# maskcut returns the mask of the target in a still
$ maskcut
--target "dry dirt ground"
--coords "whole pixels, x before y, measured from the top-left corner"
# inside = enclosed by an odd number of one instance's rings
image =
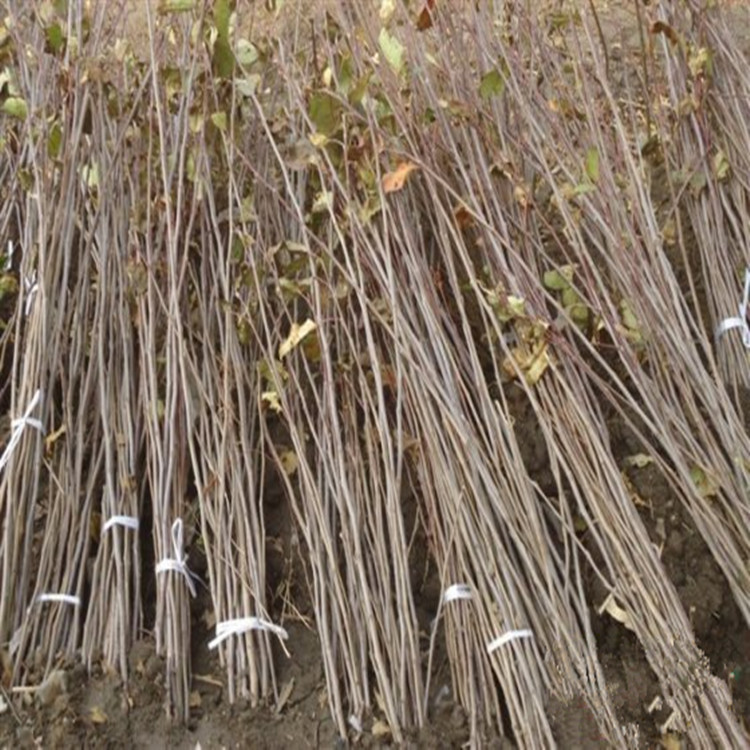
[[[194,647],[191,720],[185,727],[170,723],[164,709],[164,669],[147,631],[133,649],[129,661],[134,679],[127,685],[99,670],[89,675],[80,664],[60,664],[59,671],[38,690],[10,700],[6,692],[0,694],[0,748],[61,747],[236,748],[328,748],[340,746],[328,710],[317,636],[304,621],[288,623],[290,658],[278,653],[278,684],[286,699],[280,709],[228,705],[223,672],[215,656],[206,649],[210,629],[205,617],[211,605],[205,592],[193,604]],[[705,651],[715,674],[724,676],[732,687],[736,709],[750,727],[750,636],[725,580],[697,530],[659,473],[651,466],[628,469],[634,498],[639,508],[693,622],[699,646]],[[666,709],[650,705],[659,687],[635,636],[613,620],[591,612],[606,674],[622,722],[639,722],[647,746],[658,747],[658,726],[667,719]],[[293,560],[291,519],[283,498],[277,497],[268,507],[269,561],[273,589],[296,569],[284,596],[292,596],[302,615],[309,615],[299,561]],[[445,656],[438,654],[431,726],[411,743],[423,747],[458,747],[468,740],[468,721],[461,709],[442,697],[450,678]],[[560,747],[573,749],[605,747],[585,706],[552,704]],[[516,414],[529,468],[544,490],[546,460],[532,414]],[[632,43],[637,33],[626,25],[632,14],[622,13],[621,3],[599,3],[607,32],[615,43]],[[426,632],[440,597],[437,572],[418,570],[419,610]],[[609,424],[612,443],[621,458],[638,453],[641,447],[614,414]],[[750,49],[750,10],[742,3],[732,3],[738,35]],[[141,0],[131,0],[132,13],[126,23],[136,38],[142,30]],[[357,741],[363,747],[388,745],[365,731]],[[262,26],[272,21],[262,2],[254,2]],[[591,602],[605,599],[593,578],[589,583]],[[510,739],[494,737],[489,744],[498,748],[514,747]]]

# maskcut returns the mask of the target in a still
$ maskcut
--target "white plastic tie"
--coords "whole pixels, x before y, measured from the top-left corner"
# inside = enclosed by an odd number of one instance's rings
[[[496,650],[509,643],[516,640],[523,639],[533,638],[533,632],[529,629],[520,629],[506,632],[506,633],[490,642],[487,647],[487,652],[490,654]]]
[[[172,542],[174,557],[162,559],[157,565],[155,571],[157,574],[169,571],[173,571],[182,575],[185,579],[192,597],[197,595],[195,584],[195,580],[201,580],[187,567],[187,557],[184,553],[183,534],[183,528],[182,519],[178,518],[173,524],[171,530]]]
[[[43,433],[44,427],[41,421],[30,416],[41,398],[41,390],[37,390],[29,404],[23,416],[19,418],[13,419],[11,423],[12,431],[8,445],[0,458],[0,471],[5,467],[11,455],[21,438],[23,432],[25,428],[30,427],[38,430]]]
[[[12,268],[12,263],[15,247],[12,240],[8,240],[7,251],[4,261],[3,268],[3,272],[9,272]]]
[[[471,588],[468,584],[462,583],[456,583],[448,587],[443,594],[443,604],[447,604],[453,601],[460,600],[471,600],[473,596]]]
[[[216,637],[208,643],[208,649],[214,649],[224,641],[233,636],[256,630],[271,632],[283,640],[288,640],[288,634],[285,629],[270,622],[256,617],[247,617],[228,620],[217,623],[216,628]]]
[[[25,302],[24,313],[27,318],[30,313],[39,287],[37,280],[36,273],[35,271],[30,277],[25,277],[23,281],[25,294]]]
[[[74,595],[55,593],[44,593],[39,595],[38,595],[36,600],[38,603],[53,602],[68,604],[74,606],[81,606],[81,601],[80,597]]]
[[[104,524],[101,531],[102,535],[115,526],[120,526],[127,529],[138,531],[139,527],[139,519],[133,516],[119,515],[114,515],[107,520]]]
[[[737,328],[741,329],[742,341],[745,348],[750,348],[750,326],[747,319],[747,311],[750,300],[750,267],[745,270],[745,279],[743,296],[739,310],[738,316],[724,319],[717,327],[715,333],[715,339],[718,343],[719,338],[729,331]]]

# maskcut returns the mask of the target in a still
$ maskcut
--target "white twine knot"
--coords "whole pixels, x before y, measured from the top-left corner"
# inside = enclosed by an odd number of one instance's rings
[[[750,348],[750,327],[747,320],[747,309],[750,302],[750,267],[745,270],[745,279],[743,296],[739,310],[738,316],[724,319],[717,327],[715,333],[715,341],[718,342],[719,338],[729,331],[740,327],[742,338],[742,342],[745,348]]]
[[[487,646],[487,652],[490,654],[510,642],[521,639],[533,638],[533,632],[529,629],[521,629],[509,631],[490,642]]]
[[[42,593],[37,596],[36,601],[38,603],[53,602],[63,603],[75,606],[81,606],[81,601],[80,597],[74,595],[55,593]]]
[[[21,438],[23,431],[26,427],[30,427],[44,433],[44,427],[41,421],[30,416],[36,407],[41,397],[41,390],[37,390],[29,404],[23,416],[12,420],[11,424],[12,430],[11,437],[7,446],[0,459],[0,471],[5,467],[11,455]]]
[[[157,574],[168,571],[173,571],[183,575],[186,581],[192,597],[197,595],[195,584],[195,580],[201,580],[187,567],[187,557],[184,553],[183,544],[183,526],[182,519],[178,517],[173,524],[171,530],[172,542],[174,557],[162,559],[157,565],[155,571]]]
[[[102,527],[101,533],[102,535],[111,528],[117,525],[131,530],[138,531],[139,527],[139,519],[133,516],[119,515],[114,515],[107,520]]]
[[[34,300],[39,288],[36,271],[34,271],[30,277],[25,277],[23,281],[25,293],[25,302],[24,313],[26,317],[30,314]]]
[[[12,262],[15,249],[14,245],[12,240],[8,240],[7,251],[3,263],[3,272],[9,272],[12,268]]]
[[[442,608],[446,605],[457,600],[470,600],[474,597],[470,586],[465,583],[456,583],[447,587],[444,592],[439,605],[437,614],[430,624],[434,633],[442,615]]]
[[[219,622],[216,626],[216,637],[208,643],[208,649],[214,649],[221,643],[234,635],[240,635],[253,630],[267,631],[276,635],[283,640],[288,640],[288,634],[285,629],[271,622],[255,617],[245,617]]]
[[[456,583],[448,587],[443,594],[443,604],[447,604],[456,600],[471,600],[473,597],[472,591],[469,585],[464,583]]]

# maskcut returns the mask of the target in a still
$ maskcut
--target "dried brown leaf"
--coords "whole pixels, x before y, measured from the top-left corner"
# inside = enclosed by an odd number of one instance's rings
[[[401,162],[394,171],[386,173],[383,178],[382,182],[385,193],[391,193],[399,191],[403,188],[411,174],[418,169],[418,165],[411,162]]]

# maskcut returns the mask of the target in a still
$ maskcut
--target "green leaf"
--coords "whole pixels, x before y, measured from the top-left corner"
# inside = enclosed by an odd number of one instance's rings
[[[99,184],[99,170],[97,162],[93,162],[81,167],[81,176],[85,184],[91,189],[98,188]]]
[[[212,123],[217,129],[223,132],[227,130],[227,115],[224,111],[219,111],[212,114],[210,118]]]
[[[708,177],[705,171],[700,170],[693,173],[689,181],[689,186],[691,194],[695,197],[699,196],[707,186],[708,182]]]
[[[214,4],[213,13],[213,19],[217,31],[218,37],[228,41],[229,37],[229,27],[230,23],[231,9],[229,0],[216,0]]]
[[[318,133],[327,136],[331,136],[337,131],[341,124],[341,116],[342,106],[338,99],[326,92],[317,92],[311,97],[309,109],[309,115]]]
[[[641,324],[632,309],[628,301],[624,299],[619,303],[619,309],[622,325],[621,331],[635,348],[641,348],[645,343],[646,337]]]
[[[589,527],[587,521],[582,517],[576,514],[573,519],[573,526],[575,531],[581,534],[587,531]]]
[[[220,36],[215,41],[213,53],[213,67],[216,74],[219,78],[229,79],[233,76],[235,64],[235,58],[228,41]]]
[[[515,319],[525,317],[525,299],[513,295],[509,295],[503,299],[493,293],[490,295],[488,300],[493,307],[495,313],[500,321],[505,323]],[[494,295],[494,305],[492,298]]]
[[[348,94],[348,101],[353,105],[359,105],[362,101],[367,93],[369,83],[372,75],[372,71],[370,71],[358,79],[356,83],[351,89]]]
[[[2,103],[2,111],[10,116],[25,120],[28,115],[28,110],[27,105],[24,99],[19,97],[9,97]]]
[[[698,465],[693,465],[690,470],[690,476],[699,494],[704,498],[708,498],[715,497],[718,493],[719,487],[717,481]]]
[[[61,153],[62,141],[62,130],[59,123],[55,122],[51,127],[48,139],[48,154],[53,159],[57,159]]]
[[[15,294],[18,290],[18,283],[14,275],[8,274],[4,274],[0,276],[0,300],[11,294]]]
[[[18,170],[17,175],[18,180],[23,190],[27,192],[31,190],[34,184],[34,178],[30,170],[24,168]]]
[[[250,74],[245,79],[235,80],[235,86],[237,91],[242,97],[251,98],[257,90],[261,80],[260,74]]]
[[[640,327],[639,323],[629,304],[626,300],[622,300],[619,307],[622,321],[625,327],[632,331],[637,331]]]
[[[187,155],[187,158],[185,164],[185,174],[189,182],[195,183],[197,176],[197,172],[195,156],[192,148]]]
[[[569,310],[575,307],[579,307],[583,305],[583,302],[580,296],[571,286],[563,289],[561,293],[561,301],[564,308]]]
[[[580,15],[577,11],[572,14],[565,12],[553,12],[548,15],[549,26],[551,31],[559,31],[565,29],[572,24],[579,24],[581,20]]]
[[[719,182],[724,180],[728,177],[730,170],[730,164],[725,152],[721,149],[713,156],[713,169],[715,177]]]
[[[704,75],[711,79],[713,71],[713,53],[709,48],[701,47],[694,51],[690,56],[688,60],[689,67],[694,77]]]
[[[576,185],[567,184],[561,187],[561,193],[566,200],[571,200],[575,198],[595,192],[596,188],[594,184],[588,180]]]
[[[567,311],[574,323],[580,327],[585,327],[589,325],[591,313],[588,307],[586,307],[582,302],[577,304],[574,304],[566,308]]]
[[[590,147],[586,153],[585,170],[587,176],[591,182],[596,183],[599,179],[599,155],[598,150],[594,147]]]
[[[563,290],[561,296],[561,300],[563,307],[575,324],[582,326],[587,326],[590,319],[590,311],[580,296],[572,287]]]
[[[543,276],[543,283],[546,288],[555,291],[562,291],[569,288],[574,274],[574,268],[570,265],[565,265],[558,270],[555,269],[545,272]]]
[[[238,63],[244,67],[249,67],[259,60],[259,53],[257,48],[245,38],[238,40],[235,51],[235,56]]]
[[[399,75],[404,68],[404,56],[405,48],[401,43],[384,28],[382,28],[378,40],[379,47],[391,68]]]
[[[61,26],[59,23],[54,23],[46,28],[45,33],[47,50],[53,54],[58,54],[63,50],[65,43],[65,35]]]
[[[482,99],[487,100],[497,96],[501,96],[505,88],[505,78],[497,69],[493,69],[484,75],[480,81],[479,94]]]
[[[338,67],[338,91],[343,95],[347,97],[355,81],[355,72],[352,58],[350,54],[343,57]]]
[[[231,9],[229,0],[216,0],[213,10],[213,18],[216,29],[217,35],[213,51],[213,63],[216,74],[220,77],[228,79],[234,75],[235,59],[229,38],[229,32]]]
[[[163,0],[158,9],[158,13],[162,14],[173,13],[187,12],[195,9],[196,5],[196,0]]]

